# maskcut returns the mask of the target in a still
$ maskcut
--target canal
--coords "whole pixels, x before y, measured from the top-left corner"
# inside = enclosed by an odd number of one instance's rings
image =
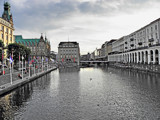
[[[70,69],[63,69],[54,71],[32,82],[27,84],[0,98],[0,120],[118,120],[160,120],[160,75],[151,73],[146,73],[127,70],[121,69],[109,68],[86,68],[76,69],[78,68]]]

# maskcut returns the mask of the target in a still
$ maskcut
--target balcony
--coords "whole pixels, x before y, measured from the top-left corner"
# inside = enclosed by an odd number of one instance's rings
[[[137,44],[141,46],[142,44],[142,42],[140,42]]]
[[[134,47],[134,44],[129,45],[132,47]]]
[[[134,38],[131,38],[130,41],[134,41]]]
[[[148,42],[153,42],[154,40],[154,38],[152,38],[148,40],[150,41]]]

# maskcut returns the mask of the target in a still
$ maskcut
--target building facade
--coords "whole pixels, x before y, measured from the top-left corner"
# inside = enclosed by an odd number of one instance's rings
[[[2,40],[4,44],[4,47],[8,46],[10,43],[14,43],[15,41],[13,36],[14,28],[12,15],[10,11],[11,6],[10,5],[8,2],[5,2],[4,5],[4,11],[3,13],[1,18],[0,16],[0,40]],[[6,62],[7,55],[7,51],[5,48],[4,53],[4,58]]]
[[[150,64],[160,64],[160,18],[156,20],[147,25],[132,33],[128,35],[123,38],[123,41],[119,41],[119,42],[117,45],[118,51],[120,51],[121,45],[124,45],[124,52],[118,52],[114,54],[107,56],[109,57],[109,61],[121,62],[128,63],[133,63]],[[115,51],[114,45],[113,48]]]
[[[45,36],[45,39],[44,39],[42,34],[41,36],[38,40],[38,38],[32,39],[23,39],[22,35],[15,35],[15,42],[21,44],[22,44],[27,47],[30,48],[31,52],[30,57],[33,58],[41,58],[41,60],[43,56],[43,58],[47,57],[45,58],[50,58],[50,43]]]
[[[80,59],[80,52],[79,43],[75,42],[60,42],[58,48],[58,60],[59,62],[68,63],[77,63],[75,64],[79,65]]]

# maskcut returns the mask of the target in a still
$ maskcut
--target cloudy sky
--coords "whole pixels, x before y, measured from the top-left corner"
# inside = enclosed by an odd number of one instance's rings
[[[117,39],[123,36],[131,33],[156,19],[160,17],[160,0],[7,0],[11,5],[11,11],[13,15],[15,31],[14,34],[19,35],[23,35],[24,38],[39,38],[42,32],[46,34],[51,43],[51,50],[58,51],[58,46],[59,42],[64,41],[68,41],[68,35],[69,37],[69,41],[76,41],[80,43],[81,54],[85,54],[85,53],[94,51],[96,48],[100,48],[103,43],[112,39]],[[3,0],[0,0],[0,7],[1,5],[0,11],[2,15],[3,9]]]

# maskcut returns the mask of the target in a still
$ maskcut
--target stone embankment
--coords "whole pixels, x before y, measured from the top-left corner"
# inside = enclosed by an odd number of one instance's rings
[[[10,83],[5,84],[1,86],[0,87],[0,96],[1,96],[19,87],[36,79],[52,71],[57,69],[55,66],[54,68],[50,68],[49,70],[37,73],[30,77],[25,77],[23,80],[21,79],[15,81],[14,80],[12,84]]]
[[[160,73],[160,65],[148,64],[150,65],[146,64],[134,63],[121,63],[111,62],[110,61],[109,66],[113,67],[122,68],[135,70],[140,71],[150,72],[155,73]]]

